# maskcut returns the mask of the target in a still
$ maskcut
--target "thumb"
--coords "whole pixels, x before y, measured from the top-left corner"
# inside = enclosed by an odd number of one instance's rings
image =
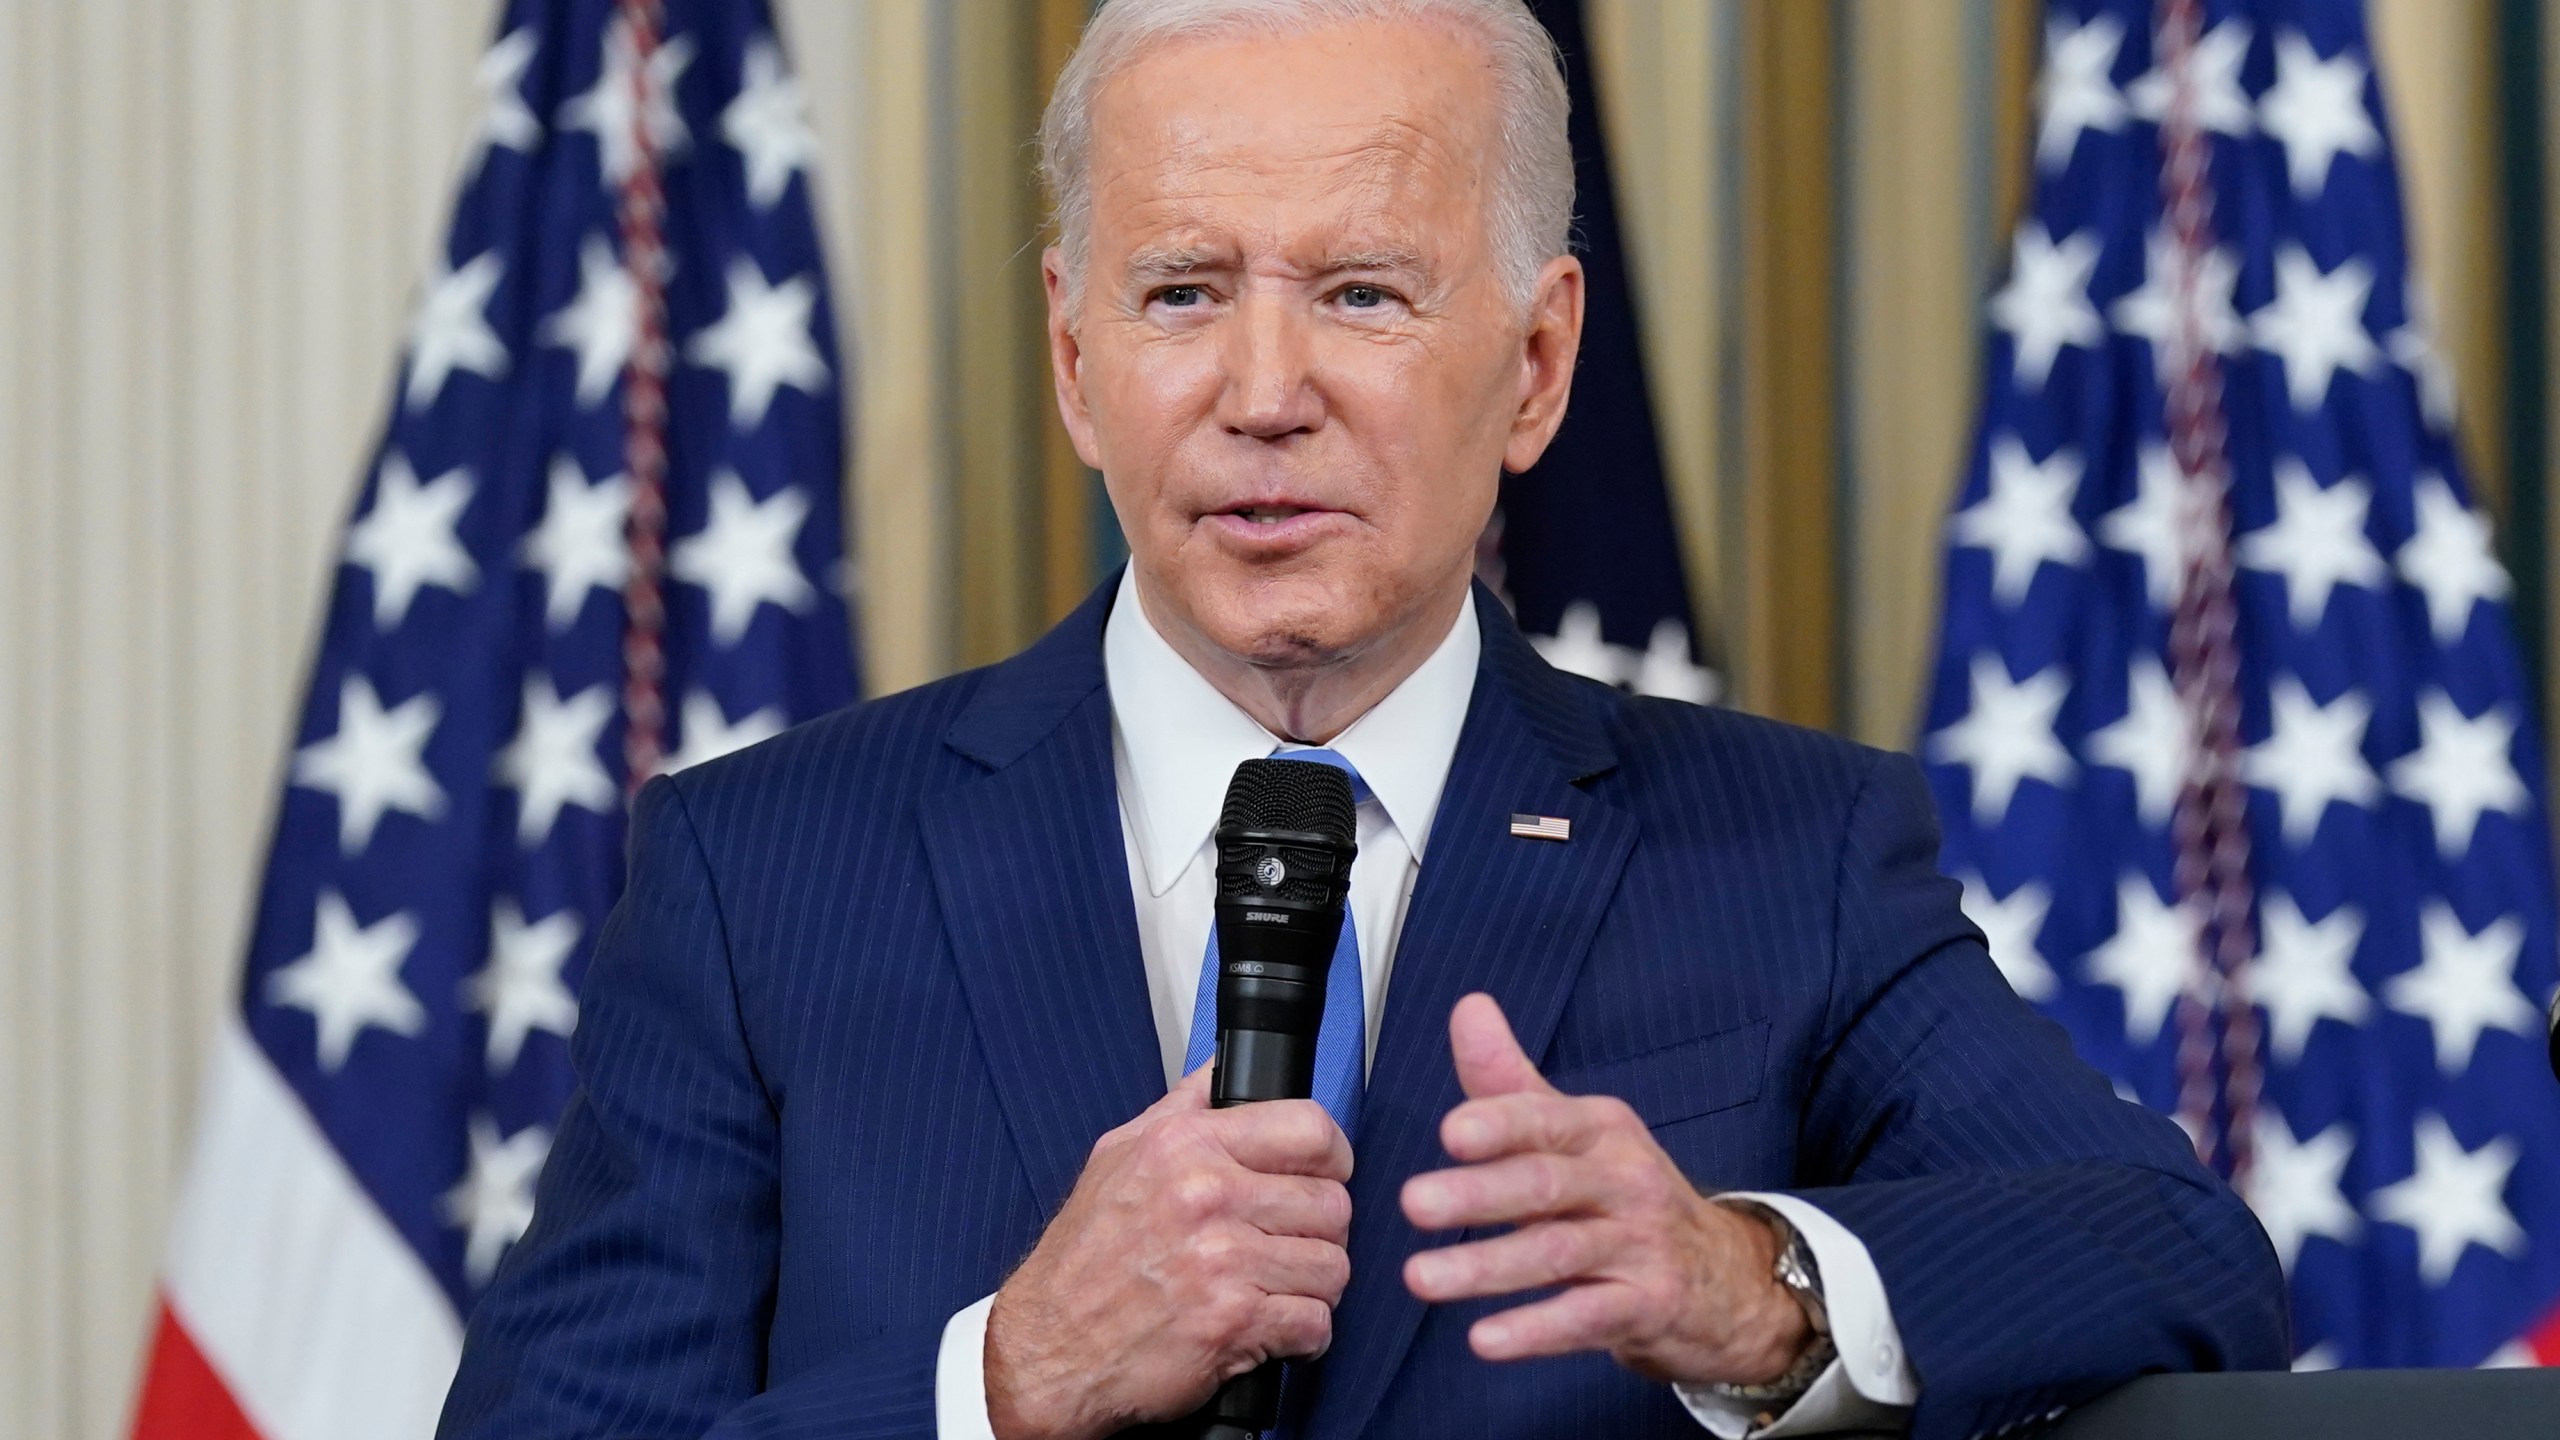
[[[1149,1107],[1148,1114],[1203,1110],[1209,1108],[1210,1085],[1214,1061],[1204,1061],[1171,1087],[1166,1095]]]
[[[1499,1006],[1490,995],[1479,992],[1464,996],[1454,1007],[1450,1022],[1451,1044],[1458,1077],[1466,1095],[1472,1099],[1519,1093],[1553,1093],[1551,1088],[1522,1049]]]

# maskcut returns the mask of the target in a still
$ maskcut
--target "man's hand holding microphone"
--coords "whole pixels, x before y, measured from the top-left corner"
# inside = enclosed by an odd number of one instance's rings
[[[1204,1066],[1140,1116],[1103,1137],[1052,1225],[994,1300],[984,1355],[990,1417],[1001,1440],[1088,1437],[1193,1413],[1222,1382],[1273,1358],[1317,1357],[1332,1343],[1331,1314],[1349,1280],[1351,1145],[1313,1101],[1276,1101],[1213,1111]],[[1406,1220],[1427,1232],[1509,1225],[1505,1234],[1413,1255],[1402,1278],[1417,1297],[1437,1303],[1556,1287],[1561,1293],[1480,1320],[1469,1334],[1475,1353],[1492,1362],[1599,1349],[1653,1379],[1761,1384],[1785,1372],[1812,1337],[1807,1316],[1772,1274],[1780,1242],[1765,1221],[1702,1197],[1623,1101],[1560,1094],[1540,1076],[1490,996],[1470,995],[1451,1014],[1452,1051],[1466,1100],[1444,1119],[1440,1138],[1456,1166],[1412,1178],[1400,1197]]]

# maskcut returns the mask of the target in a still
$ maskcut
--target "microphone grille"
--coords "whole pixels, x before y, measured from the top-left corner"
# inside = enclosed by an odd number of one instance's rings
[[[1317,835],[1334,844],[1349,847],[1356,840],[1356,806],[1348,775],[1328,763],[1275,758],[1243,761],[1234,772],[1220,817],[1218,830],[1285,830]]]

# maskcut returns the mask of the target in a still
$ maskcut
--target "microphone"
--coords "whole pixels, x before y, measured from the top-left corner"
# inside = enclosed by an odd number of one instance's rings
[[[1245,761],[1232,777],[1216,832],[1217,1041],[1211,1088],[1212,1107],[1310,1096],[1329,971],[1341,930],[1356,836],[1356,806],[1349,778],[1342,770],[1321,762],[1276,758]],[[1256,1440],[1279,1419],[1281,1366],[1275,1359],[1224,1383],[1195,1419],[1199,1440]]]
[[[2556,1076],[2560,1076],[2560,994],[2555,994],[2549,1013],[2550,1032],[2549,1041],[2549,1056]]]

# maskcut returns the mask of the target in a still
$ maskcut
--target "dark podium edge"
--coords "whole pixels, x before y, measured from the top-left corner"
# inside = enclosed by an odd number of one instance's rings
[[[2042,1433],[2060,1440],[2248,1440],[2297,1436],[2342,1440],[2460,1437],[2560,1437],[2560,1369],[2438,1370],[2345,1370],[2290,1375],[2282,1372],[2144,1376],[2080,1408]]]

